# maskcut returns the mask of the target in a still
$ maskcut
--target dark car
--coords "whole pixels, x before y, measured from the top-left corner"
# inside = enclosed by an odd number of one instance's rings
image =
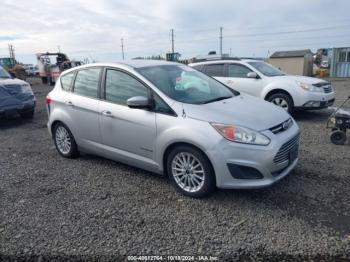
[[[24,118],[32,118],[34,114],[34,110],[36,102],[36,100],[30,85],[26,82],[15,78],[12,78],[11,75],[0,66],[0,117],[6,116],[11,116],[19,114]]]

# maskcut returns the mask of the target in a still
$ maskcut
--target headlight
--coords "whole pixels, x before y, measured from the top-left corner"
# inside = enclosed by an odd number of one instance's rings
[[[270,139],[264,135],[256,131],[243,127],[232,125],[228,125],[215,123],[211,123],[212,126],[225,138],[231,141],[248,144],[261,145],[267,145],[270,143]]]
[[[297,81],[296,80],[297,85],[303,89],[310,92],[323,92],[323,89],[312,85]]]
[[[29,84],[26,83],[26,84],[21,85],[22,91],[24,93],[32,93],[32,90]]]

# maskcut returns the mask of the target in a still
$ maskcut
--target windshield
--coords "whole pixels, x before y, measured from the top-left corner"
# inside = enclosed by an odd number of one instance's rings
[[[216,80],[185,65],[162,65],[158,66],[154,66],[138,68],[137,71],[168,96],[173,99],[180,102],[194,104],[203,104],[221,100],[233,97],[236,93]]]
[[[249,64],[255,68],[257,70],[266,76],[271,76],[269,77],[275,76],[279,76],[286,75],[285,73],[269,64],[264,62],[248,62],[248,64]]]
[[[11,78],[11,77],[7,72],[6,70],[5,72],[5,68],[4,70],[0,65],[0,78]]]

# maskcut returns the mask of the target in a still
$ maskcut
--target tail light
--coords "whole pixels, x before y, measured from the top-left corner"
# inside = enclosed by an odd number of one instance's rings
[[[49,105],[51,104],[52,100],[48,95],[46,98],[46,104]]]

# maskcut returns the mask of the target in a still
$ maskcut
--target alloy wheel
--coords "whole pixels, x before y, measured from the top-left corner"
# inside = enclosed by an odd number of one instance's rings
[[[67,154],[70,152],[71,148],[71,139],[68,130],[62,126],[59,126],[56,131],[55,136],[57,147],[62,154]]]
[[[274,104],[282,108],[286,111],[290,110],[289,109],[288,102],[284,99],[280,97],[277,97],[272,100],[270,101]]]
[[[174,178],[176,183],[184,190],[188,192],[197,192],[203,187],[205,179],[205,170],[202,163],[192,154],[187,152],[181,152],[176,154],[173,159],[171,165],[172,174]]]

